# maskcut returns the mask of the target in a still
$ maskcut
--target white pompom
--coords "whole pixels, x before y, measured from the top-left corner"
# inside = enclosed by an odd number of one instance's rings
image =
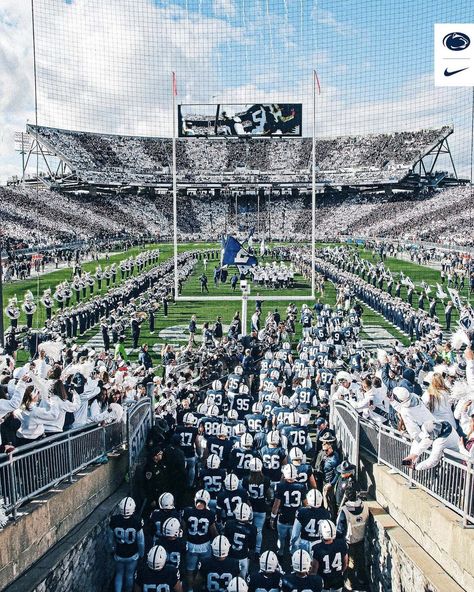
[[[469,346],[470,342],[469,338],[466,332],[462,329],[458,329],[451,337],[451,343],[453,350],[459,350],[464,345]]]

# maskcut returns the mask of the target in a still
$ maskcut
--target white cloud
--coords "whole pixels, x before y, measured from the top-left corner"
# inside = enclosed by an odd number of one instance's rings
[[[231,18],[235,17],[236,13],[236,8],[233,0],[214,0],[213,5],[213,10],[215,15],[220,17],[225,16]]]
[[[31,33],[29,3],[12,0],[2,0],[0,7],[0,174],[0,183],[4,182],[9,176],[19,173],[19,158],[14,151],[14,132],[24,130],[26,119],[32,118],[34,109],[33,96],[33,72],[31,48]]]
[[[349,23],[338,20],[330,10],[321,8],[317,3],[313,8],[312,15],[316,23],[326,26],[330,28],[339,34],[344,36],[348,36],[356,32],[355,28]]]

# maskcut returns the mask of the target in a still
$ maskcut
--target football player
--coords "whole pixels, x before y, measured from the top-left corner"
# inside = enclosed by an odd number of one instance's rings
[[[251,522],[253,517],[251,507],[246,503],[241,503],[236,507],[234,520],[230,519],[226,522],[224,532],[225,535],[231,544],[229,555],[239,561],[240,576],[246,578],[248,573],[250,552],[255,549],[257,529]]]
[[[310,574],[312,566],[311,557],[307,551],[301,549],[294,552],[292,556],[292,572],[288,574],[284,574],[281,578],[280,587],[281,592],[301,592],[309,590],[313,592],[322,592],[323,588],[323,579],[318,575]]]
[[[322,542],[313,547],[313,555],[314,571],[318,573],[324,580],[324,589],[336,592],[342,592],[344,584],[344,574],[348,565],[348,547],[346,541],[341,538],[336,538],[336,526],[331,520],[322,520],[319,525]]]
[[[151,590],[159,590],[163,592],[182,592],[182,586],[178,569],[174,566],[167,563],[167,555],[165,549],[161,546],[153,546],[148,553],[146,565],[138,572],[135,587],[135,592],[147,592]]]
[[[136,505],[132,497],[125,497],[118,504],[119,513],[112,516],[110,522],[109,543],[113,553],[116,565],[114,583],[115,590],[122,590],[122,588],[127,592],[132,592],[133,584],[138,559],[144,556],[145,542],[143,528],[143,522],[139,517],[135,515]]]
[[[307,506],[298,509],[293,526],[291,538],[291,547],[294,551],[299,548],[304,549],[311,554],[313,546],[321,541],[319,525],[322,520],[329,520],[331,517],[329,511],[322,507],[323,499],[322,494],[316,489],[310,489],[306,495]]]
[[[248,578],[248,582],[249,592],[279,592],[280,588],[279,587],[281,576],[281,569],[276,554],[270,550],[262,553],[259,562],[260,571],[252,575]]]
[[[229,584],[234,577],[238,576],[239,572],[239,564],[237,560],[229,558],[230,543],[225,536],[219,535],[213,539],[211,546],[212,550],[212,556],[203,559],[200,563],[197,579],[197,590],[200,586],[205,592],[227,592]]]

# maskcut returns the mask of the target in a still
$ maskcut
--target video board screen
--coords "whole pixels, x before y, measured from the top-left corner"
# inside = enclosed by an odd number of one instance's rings
[[[226,105],[222,104],[178,105],[178,137],[206,136],[211,137],[231,136],[235,137],[256,136],[302,136],[302,104],[280,104],[266,104]]]

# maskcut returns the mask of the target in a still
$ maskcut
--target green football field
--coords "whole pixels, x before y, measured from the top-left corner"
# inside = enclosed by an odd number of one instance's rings
[[[225,330],[236,311],[241,311],[241,302],[223,301],[206,301],[203,294],[203,301],[180,301],[169,305],[166,319],[161,309],[156,312],[154,333],[150,334],[147,319],[141,326],[140,344],[148,343],[157,364],[161,361],[159,353],[164,344],[171,343],[177,346],[185,345],[187,341],[187,327],[192,314],[197,314],[199,329],[205,321],[212,323],[221,315]],[[301,275],[296,275],[294,289],[280,290],[251,286],[251,296],[281,295],[281,300],[264,302],[262,308],[262,323],[270,310],[278,309],[284,318],[287,305],[296,296],[308,296],[307,303],[312,306],[313,302],[309,297],[311,284]],[[21,282],[16,282],[4,285],[4,299],[5,305],[8,297],[15,293],[21,301],[25,290],[31,289],[37,301],[45,288],[54,286],[65,279],[71,280],[71,269],[63,269]],[[436,281],[440,281],[440,272],[425,267],[395,259],[387,259],[386,264],[395,274],[402,270],[416,283],[423,279],[436,288]],[[379,327],[404,344],[408,344],[408,339],[383,318],[366,307],[362,320],[366,327]],[[208,261],[206,273],[208,277],[209,296],[219,296],[240,295],[239,288],[234,293],[230,286],[231,268],[226,284],[213,285],[213,271],[218,259]],[[183,288],[182,296],[201,296],[199,278],[204,269],[201,259]],[[164,261],[173,255],[173,244],[147,245],[147,249],[160,248],[160,261]],[[179,251],[211,248],[218,249],[218,243],[190,243],[179,245]],[[140,252],[144,248],[134,248],[126,252],[114,254],[109,260],[108,264],[114,262],[118,264],[124,259]],[[98,327],[79,339],[77,343],[86,343],[92,340],[99,348],[102,342],[98,337]],[[335,289],[328,281],[321,302],[335,304]],[[40,304],[34,319],[36,327],[41,327],[44,322],[44,309]],[[100,261],[103,268],[107,263],[104,258],[96,262],[90,262],[83,265],[83,270],[93,272]],[[256,304],[249,300],[248,309],[249,329],[251,316]],[[372,252],[360,249],[361,256],[373,261]],[[128,330],[125,344],[126,348],[131,348],[131,338]],[[23,352],[19,352],[19,359],[24,360],[28,356]],[[298,324],[295,340],[300,337],[301,329]],[[362,338],[375,339],[363,331]],[[136,359],[137,353],[132,352],[129,359]],[[441,317],[442,307],[440,303],[437,310]],[[103,284],[101,293],[107,291]],[[5,317],[5,327],[10,323]],[[25,322],[22,314],[20,325]],[[404,287],[401,296],[406,296]],[[297,302],[297,307],[301,307],[302,302]],[[417,297],[413,304],[417,307]]]

